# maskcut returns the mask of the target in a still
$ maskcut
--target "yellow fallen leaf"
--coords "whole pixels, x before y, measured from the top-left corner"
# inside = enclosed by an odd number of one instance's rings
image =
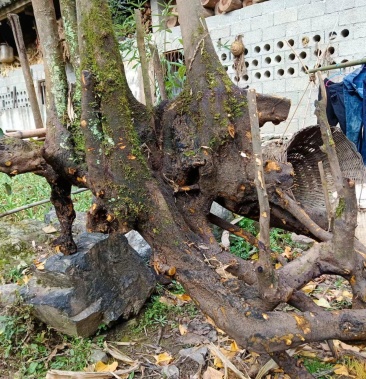
[[[291,247],[287,246],[286,245],[284,252],[283,251],[282,256],[287,258],[289,259],[291,258],[293,254],[291,250]]]
[[[118,366],[118,362],[116,361],[115,361],[110,364],[106,364],[101,361],[98,361],[95,365],[95,372],[112,372],[116,370]]]
[[[45,266],[45,262],[35,262],[35,265],[38,270],[44,270]]]
[[[220,358],[216,357],[214,359],[214,363],[213,361],[214,366],[218,368],[222,368],[224,367],[223,363]]]
[[[169,364],[173,359],[173,358],[169,353],[165,352],[158,355],[154,356],[155,359],[157,364],[161,366],[164,366]]]
[[[298,355],[310,358],[314,358],[318,355],[314,352],[302,350],[296,353],[298,354]]]
[[[126,157],[130,160],[135,160],[136,158],[137,157],[131,154],[130,154]]]
[[[314,301],[318,306],[326,308],[330,308],[331,306],[329,302],[324,298],[320,298],[322,299],[314,300]]]
[[[275,264],[275,269],[278,269],[282,267],[282,264],[278,262],[278,263]]]
[[[347,367],[343,365],[339,365],[339,364],[334,366],[334,373],[338,375],[342,375],[349,376],[349,373]]]
[[[251,260],[258,260],[259,258],[259,257],[258,253],[255,253],[251,256]]]
[[[186,335],[188,331],[188,330],[187,326],[183,324],[179,324],[179,331],[181,335]]]
[[[187,302],[191,301],[191,297],[189,295],[185,294],[179,294],[175,295],[175,296],[182,301]]]
[[[231,361],[235,356],[236,355],[236,351],[231,351],[221,348],[220,349],[221,353],[229,360]],[[211,352],[215,355],[214,361],[214,366],[216,366],[218,368],[223,368],[224,366],[222,361],[217,355],[216,357],[215,352]]]
[[[311,281],[312,282],[310,282],[306,285],[304,287],[303,286],[301,290],[306,293],[310,293],[314,291],[316,289],[317,285],[317,284]]]
[[[236,352],[240,350],[235,340],[231,343],[230,348],[230,349],[232,352]]]
[[[342,296],[347,298],[352,299],[353,297],[352,293],[350,293],[350,292],[346,290],[342,292]]]

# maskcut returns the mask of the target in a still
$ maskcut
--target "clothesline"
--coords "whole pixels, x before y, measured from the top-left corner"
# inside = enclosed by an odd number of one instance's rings
[[[310,73],[314,73],[318,71],[326,71],[331,70],[344,68],[358,65],[365,64],[366,64],[366,58],[362,58],[357,60],[340,63],[326,66],[314,68],[315,69],[309,69],[308,71],[309,75]]]

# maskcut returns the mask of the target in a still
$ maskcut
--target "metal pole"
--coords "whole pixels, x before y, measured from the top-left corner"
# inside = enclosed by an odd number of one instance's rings
[[[359,65],[364,64],[366,64],[366,58],[362,58],[362,59],[355,60],[342,63],[320,67],[308,70],[308,73],[314,73],[320,71],[325,71],[343,68]]]

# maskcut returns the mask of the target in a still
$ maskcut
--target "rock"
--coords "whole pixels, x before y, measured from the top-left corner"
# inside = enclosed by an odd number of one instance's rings
[[[314,244],[315,242],[312,238],[302,235],[297,235],[296,233],[292,233],[291,236],[292,241],[295,243],[297,243],[303,245],[309,245],[307,246]]]
[[[211,206],[210,212],[219,217],[230,222],[231,221],[234,219],[232,212],[231,212],[217,203],[215,202],[213,202]]]
[[[76,217],[73,223],[72,229],[73,233],[73,234],[77,235],[86,232],[86,228],[87,214],[86,212],[76,212]],[[44,216],[44,221],[47,225],[51,225],[52,226],[58,231],[60,231],[60,224],[58,219],[56,213],[55,209],[52,207],[50,211]]]
[[[152,251],[150,246],[148,244],[138,232],[134,230],[132,230],[125,235],[129,243],[134,250],[143,258],[147,261],[150,259]],[[76,217],[73,224],[73,234],[76,235],[86,232],[87,212],[76,212]],[[46,214],[44,218],[44,222],[48,225],[52,226],[58,231],[60,231],[60,225],[54,208],[50,208],[52,209]]]
[[[203,366],[205,363],[205,359],[208,353],[208,351],[207,347],[201,347],[199,348],[195,347],[191,347],[193,348],[184,349],[180,350],[178,354],[182,357],[186,357],[191,359],[192,360]]]
[[[229,222],[231,222],[234,218],[233,214],[231,212],[215,202],[213,202],[211,206],[210,212],[219,217]],[[215,225],[212,225],[212,230],[216,240],[220,241],[223,231],[224,230]]]
[[[33,240],[37,243],[44,243],[48,241],[52,238],[42,231],[42,228],[46,226],[45,224],[37,220],[28,219],[17,222],[1,221],[0,224],[0,249],[6,246],[10,245],[16,247],[17,245],[21,245],[22,242],[31,244]]]
[[[14,303],[15,303],[17,297],[17,293],[19,293],[20,286],[16,284],[6,284],[0,286],[0,304],[6,305],[10,305]]]
[[[91,363],[96,363],[100,361],[104,363],[107,363],[109,359],[107,354],[103,351],[99,349],[93,349],[90,356],[90,359],[89,359]]]
[[[125,235],[131,247],[143,258],[148,261],[150,259],[152,252],[152,250],[150,246],[138,232],[134,230],[132,230],[126,234]]]
[[[37,220],[29,220],[31,219],[17,222],[0,221],[0,268],[3,270],[19,266],[26,266],[32,263],[36,254],[32,244],[38,245],[50,241],[53,237],[43,232],[41,229],[47,225]]]
[[[69,335],[89,336],[94,334],[101,323],[108,324],[120,318],[126,319],[137,314],[154,289],[155,283],[154,275],[141,258],[128,244],[127,240],[123,235],[116,233],[109,235],[97,233],[83,233],[75,239],[79,252],[70,256],[59,254],[50,257],[44,263],[44,269],[33,268],[34,278],[22,289],[21,294],[26,302],[34,306],[35,315],[44,322],[58,330]]]
[[[164,366],[161,371],[161,375],[162,374],[164,378],[171,379],[179,379],[179,370],[177,366],[173,365],[167,365],[169,366]]]

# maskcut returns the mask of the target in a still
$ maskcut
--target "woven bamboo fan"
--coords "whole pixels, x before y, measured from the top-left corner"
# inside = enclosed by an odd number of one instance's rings
[[[319,161],[323,162],[324,170],[326,175],[328,190],[332,193],[336,192],[330,171],[329,163],[325,153],[321,152],[322,140],[319,126],[312,126],[302,130],[293,136],[285,148],[285,153],[281,160],[289,162],[293,165],[295,174],[294,179],[294,186],[292,190],[295,199],[300,202],[305,211],[310,211],[314,216],[323,214],[326,212],[324,196],[318,166]],[[341,170],[345,178],[353,179],[356,184],[356,194],[359,206],[358,217],[357,219],[358,225],[355,232],[356,237],[363,243],[366,244],[366,209],[364,209],[366,198],[366,170],[361,157],[357,151],[353,143],[348,140],[339,128],[332,128],[333,139],[334,139]]]

